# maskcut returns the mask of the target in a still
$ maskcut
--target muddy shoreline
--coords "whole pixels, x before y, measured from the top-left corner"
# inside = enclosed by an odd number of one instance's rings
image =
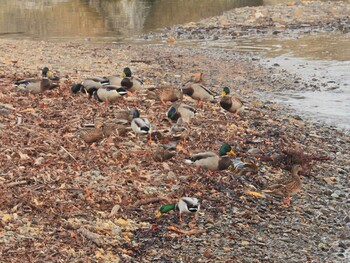
[[[148,46],[82,43],[61,43],[7,40],[0,39],[0,165],[0,260],[6,262],[41,262],[45,261],[62,262],[261,262],[345,262],[349,259],[350,237],[349,155],[350,149],[349,136],[331,127],[304,120],[293,111],[282,105],[261,98],[261,94],[298,86],[293,77],[276,69],[266,69],[258,65],[255,55],[243,55],[227,50],[204,50],[172,46]],[[205,84],[218,93],[223,86],[229,85],[235,94],[244,100],[248,109],[238,118],[223,113],[217,103],[210,103],[199,109],[192,123],[188,145],[170,160],[162,163],[153,161],[153,153],[164,143],[174,143],[166,132],[171,127],[162,121],[167,107],[149,98],[146,90],[110,106],[107,110],[100,104],[87,98],[84,94],[71,95],[70,85],[90,76],[114,74],[126,65],[130,66],[136,75],[142,77],[146,86],[156,86],[167,83],[179,86],[194,73],[204,72]],[[93,122],[97,117],[113,121],[116,110],[134,106],[135,100],[139,102],[140,114],[149,118],[155,130],[164,135],[150,145],[131,136],[111,136],[91,145],[84,143],[77,135],[80,124]],[[231,143],[238,156],[245,156],[259,167],[259,173],[238,173],[232,169],[210,175],[183,163],[189,152],[208,150],[217,151],[223,141]],[[290,208],[279,208],[280,200],[259,198],[245,194],[246,190],[260,191],[264,185],[288,173],[291,163],[304,164],[303,191],[292,199]],[[61,76],[61,87],[32,97],[16,89],[11,85],[15,79],[36,76],[43,65],[49,66]],[[197,224],[193,225],[188,216],[182,224],[175,213],[156,219],[155,214],[161,204],[174,201],[183,195],[196,196],[201,202],[202,207]],[[197,230],[202,234],[188,235],[171,230],[170,226],[187,231]],[[236,12],[256,12],[255,8],[245,9]],[[185,98],[185,102],[196,107],[195,101]],[[150,201],[138,206],[140,200]]]
[[[236,39],[242,37],[265,35],[278,35],[282,37],[294,37],[305,34],[315,34],[325,32],[332,32],[339,31],[343,33],[350,33],[350,20],[349,22],[350,5],[349,1],[325,2],[312,1],[306,2],[299,1],[286,4],[280,4],[273,6],[264,6],[239,8],[224,12],[223,15],[201,20],[197,22],[192,22],[182,25],[165,28],[159,32],[154,32],[140,36],[146,39],[165,39],[172,36],[176,39],[225,40]]]

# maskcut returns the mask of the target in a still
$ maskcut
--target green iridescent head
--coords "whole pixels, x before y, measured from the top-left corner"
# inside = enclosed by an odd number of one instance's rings
[[[158,217],[165,213],[166,213],[172,210],[175,210],[176,206],[176,203],[172,204],[169,204],[161,206],[161,208],[160,208],[158,213],[157,214]]]
[[[222,96],[226,96],[226,95],[230,94],[230,90],[229,87],[225,86],[227,87],[224,87],[222,92]]]
[[[230,145],[226,143],[222,144],[222,145],[219,150],[219,154],[220,156],[231,155],[235,155],[235,154]]]
[[[128,67],[127,67],[123,69],[123,72],[121,76],[124,77],[131,77],[132,75],[131,69]]]

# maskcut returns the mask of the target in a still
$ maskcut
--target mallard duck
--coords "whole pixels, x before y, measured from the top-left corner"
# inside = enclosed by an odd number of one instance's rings
[[[99,102],[103,102],[104,101],[107,106],[109,102],[113,102],[115,101],[122,96],[126,95],[127,93],[125,89],[123,88],[109,85],[96,89],[98,88],[94,88],[90,89],[90,93],[92,91],[94,96]]]
[[[179,218],[181,222],[182,220],[182,215],[183,213],[187,213],[194,214],[195,218],[200,209],[200,205],[198,200],[197,198],[187,197],[181,197],[177,203],[169,204],[161,206],[157,215],[159,217],[163,214],[168,212],[172,210],[176,210],[179,211]]]
[[[138,117],[140,118],[134,118],[131,123],[131,127],[134,132],[135,132],[136,136],[140,135],[141,134],[145,135],[145,134],[149,136],[149,140],[148,143],[151,143],[152,141],[151,134],[152,130],[150,122],[147,118],[142,118]]]
[[[175,145],[163,145],[159,147],[154,151],[152,156],[154,160],[158,162],[162,162],[170,159],[176,155],[176,149]]]
[[[299,171],[302,171],[302,167],[299,165],[293,165],[291,172],[291,176],[287,178],[284,178],[271,185],[266,187],[263,191],[265,193],[269,195],[280,197],[282,198],[283,204],[285,204],[289,205],[290,203],[290,197],[296,194],[300,191],[302,186],[301,184],[301,180],[298,174]]]
[[[81,128],[78,132],[79,137],[86,142],[86,143],[91,144],[98,141],[102,140],[104,137],[104,133],[102,128],[102,124],[90,124],[82,127]]]
[[[72,85],[71,89],[72,93],[76,94],[76,93],[80,92],[84,92],[90,95],[90,97],[92,96],[94,91],[105,86],[110,85],[110,83],[108,79],[103,77],[93,77],[85,79],[82,83]]]
[[[187,124],[185,123],[181,117],[179,119],[178,117],[177,123],[172,126],[170,131],[173,138],[178,139],[182,139],[183,146],[184,145],[186,145],[186,140],[189,133],[189,129]]]
[[[115,114],[115,118],[117,123],[128,124],[126,123],[131,123],[134,118],[136,118],[140,117],[140,114],[137,108],[132,108],[134,109],[129,110],[131,109],[116,112]]]
[[[235,155],[234,151],[232,150],[230,145],[226,143],[225,143],[220,147],[219,154],[219,155],[213,152],[203,152],[192,155],[190,158],[185,160],[185,162],[189,164],[193,164],[199,167],[203,167],[211,171],[225,170],[226,169],[232,164],[230,157],[227,155]]]
[[[220,106],[224,109],[232,113],[234,113],[235,117],[237,115],[244,110],[244,106],[242,101],[238,98],[234,97],[230,95],[230,90],[228,87],[224,87],[222,94],[222,97],[220,102]]]
[[[132,76],[133,77],[126,77],[121,80],[121,84],[119,84],[127,90],[127,91],[131,92],[135,92],[143,89],[144,85],[142,81],[141,80],[137,78]]]
[[[52,78],[53,74],[52,73],[47,66],[42,69],[42,79],[35,79],[19,80],[15,82],[14,86],[22,90],[23,90],[36,94],[49,90],[53,89],[59,86],[58,82],[58,78]]]
[[[162,86],[158,88],[158,97],[162,104],[166,106],[165,102],[167,101],[174,102],[180,100],[182,100],[183,96],[183,95],[182,91],[175,86]]]
[[[193,99],[198,100],[198,106],[203,106],[203,101],[215,101],[213,100],[217,97],[216,96],[213,91],[210,90],[203,85],[198,83],[192,83],[182,88],[183,95],[184,94],[185,94],[189,96]]]
[[[176,121],[181,117],[183,121],[183,122],[188,123],[194,116],[196,112],[196,109],[184,103],[178,103],[176,104],[175,104],[169,108],[166,114],[166,117],[172,121]]]
[[[200,72],[198,73],[196,73],[192,74],[192,75],[189,80],[187,80],[184,84],[184,85],[190,82],[195,83],[201,83],[201,85],[204,81],[204,74]]]

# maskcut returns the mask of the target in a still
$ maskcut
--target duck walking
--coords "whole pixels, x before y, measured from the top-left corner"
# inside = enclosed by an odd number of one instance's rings
[[[269,195],[280,197],[282,198],[282,201],[284,205],[289,205],[290,203],[290,197],[297,194],[297,193],[301,191],[302,186],[300,176],[299,178],[298,172],[302,171],[302,169],[301,165],[293,165],[292,168],[291,172],[291,176],[287,178],[284,178],[267,187],[263,190],[263,192]]]
[[[179,199],[177,203],[169,204],[161,206],[157,215],[159,217],[165,213],[166,213],[172,210],[176,210],[179,211],[179,218],[181,222],[182,220],[182,214],[185,213],[194,214],[195,218],[200,209],[200,205],[198,200],[197,198],[187,197],[183,197]]]

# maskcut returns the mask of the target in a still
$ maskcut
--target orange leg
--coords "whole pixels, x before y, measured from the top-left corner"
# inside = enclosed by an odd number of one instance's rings
[[[202,100],[198,100],[198,102],[197,106],[203,108],[203,104]]]
[[[186,139],[187,139],[185,135],[183,138],[182,144],[183,142],[183,146],[185,146],[187,143]]]
[[[166,106],[166,103],[162,100],[161,99],[161,104],[165,106]]]
[[[152,140],[151,133],[149,133],[149,141],[148,139],[147,144],[150,144],[148,145],[152,144]]]
[[[183,221],[182,218],[182,213],[180,211],[179,215],[179,219],[181,223]]]

